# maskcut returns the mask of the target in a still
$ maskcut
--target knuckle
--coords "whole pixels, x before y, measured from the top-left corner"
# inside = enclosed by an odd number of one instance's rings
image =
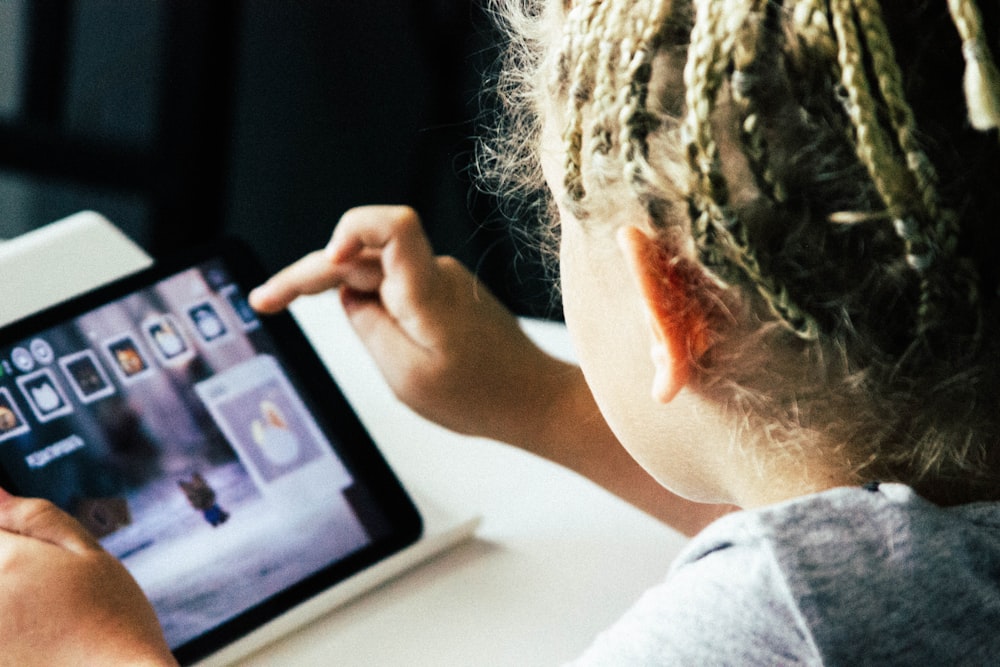
[[[20,513],[23,520],[30,523],[37,521],[45,520],[54,515],[61,514],[60,510],[50,501],[42,498],[26,498],[21,500],[20,505]]]
[[[463,264],[457,259],[451,256],[438,256],[435,260],[438,275],[443,279],[443,283],[451,290],[458,291],[473,283],[472,276]],[[454,293],[448,298],[455,298]]]
[[[421,396],[425,393],[425,387],[426,383],[421,372],[415,367],[408,367],[399,370],[391,384],[391,388],[396,398],[408,404],[412,404],[418,401]]]
[[[415,209],[410,206],[404,205],[394,206],[386,207],[387,212],[389,212],[393,218],[399,220],[400,224],[408,224],[419,223],[420,219]]]
[[[393,391],[397,398],[415,409],[430,400],[436,388],[436,378],[438,371],[433,363],[411,363],[399,368],[391,385]]]
[[[16,519],[22,529],[29,531],[63,521],[66,515],[53,503],[48,500],[40,498],[26,498],[21,501],[16,511]]]
[[[421,220],[419,216],[413,208],[406,206],[393,207],[386,211],[387,222],[396,233],[401,236],[405,236],[417,233],[423,234],[423,228]]]
[[[443,255],[436,258],[439,269],[450,274],[457,272],[464,271],[464,265],[454,257],[449,255]]]

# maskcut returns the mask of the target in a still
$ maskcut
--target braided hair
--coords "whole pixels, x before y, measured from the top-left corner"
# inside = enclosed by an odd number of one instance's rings
[[[997,243],[1000,239],[1000,83],[994,55],[1000,40],[1000,7],[971,0],[901,2],[858,0],[566,0],[557,6],[563,39],[543,46],[556,56],[535,61],[547,76],[537,78],[540,115],[561,120],[564,155],[563,194],[571,211],[585,213],[627,187],[674,250],[689,248],[716,324],[715,344],[698,348],[696,389],[728,406],[744,433],[764,434],[770,445],[791,454],[818,445],[849,464],[859,479],[901,480],[941,503],[1000,496],[1000,365]]]

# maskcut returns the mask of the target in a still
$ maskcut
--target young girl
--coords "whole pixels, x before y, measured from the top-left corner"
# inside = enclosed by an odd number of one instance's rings
[[[510,69],[520,107],[499,173],[543,174],[558,212],[559,265],[565,315],[583,374],[540,353],[520,332],[515,320],[455,261],[433,256],[412,210],[377,206],[351,211],[341,220],[327,249],[308,255],[254,292],[251,303],[265,313],[282,308],[297,295],[339,287],[348,315],[400,398],[422,414],[456,430],[505,440],[575,469],[695,537],[665,578],[580,658],[580,664],[989,664],[1000,652],[1000,383],[997,342],[1000,275],[994,257],[1000,226],[1000,84],[994,57],[1000,35],[1000,8],[970,0],[904,3],[869,0],[556,0],[503,9],[516,31]],[[139,627],[130,645],[155,647],[158,639]],[[23,500],[0,501],[0,522]],[[21,584],[17,571],[4,566],[5,584]],[[21,548],[0,541],[1,555]]]

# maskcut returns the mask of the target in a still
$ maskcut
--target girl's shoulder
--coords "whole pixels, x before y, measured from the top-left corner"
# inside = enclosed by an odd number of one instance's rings
[[[981,550],[1000,549],[1000,502],[986,502],[943,508],[922,498],[908,486],[894,483],[873,483],[862,487],[840,487],[751,510],[746,510],[723,516],[698,534],[679,558],[677,565],[698,560],[717,550],[735,545],[766,547],[795,561],[813,559],[819,562],[837,561],[837,554],[874,551],[874,560],[890,565],[897,560],[878,557],[889,545],[897,552],[902,545],[918,551],[897,553],[897,557],[907,555],[925,559],[938,552],[937,546],[955,545],[956,541]],[[833,544],[840,548],[831,551]]]
[[[646,592],[617,623],[601,634],[576,665],[740,664],[745,665],[798,664],[990,664],[1000,652],[1000,545],[1000,503],[989,503],[951,508],[936,507],[903,485],[883,484],[871,489],[841,488],[750,511],[737,512],[719,519],[694,538],[678,558],[664,581]]]
[[[928,502],[904,485],[884,484],[859,488],[840,488],[721,518],[696,536],[674,564],[669,580],[713,590],[722,586],[748,596],[753,607],[778,605],[828,663],[885,662],[892,664],[926,662],[949,663],[971,651],[982,651],[984,656],[1000,654],[1000,639],[984,640],[1000,622],[1000,502],[943,508]]]

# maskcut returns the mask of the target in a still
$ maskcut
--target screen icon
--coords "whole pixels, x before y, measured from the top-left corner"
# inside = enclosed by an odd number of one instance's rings
[[[188,308],[188,315],[192,323],[202,338],[206,342],[211,342],[226,335],[227,329],[219,314],[211,303],[206,301]]]
[[[29,372],[35,367],[35,360],[27,348],[18,346],[14,348],[11,353],[11,361],[18,370],[22,372]]]
[[[33,373],[18,377],[16,382],[39,422],[47,422],[53,419],[72,413],[73,409],[50,369],[41,369]]]
[[[147,341],[160,361],[164,365],[176,364],[186,361],[193,357],[194,351],[183,335],[180,328],[170,315],[162,315],[146,319],[142,325]]]
[[[248,331],[258,328],[260,323],[255,312],[246,299],[235,284],[231,284],[221,289],[220,293],[225,299],[237,316],[244,329]]]
[[[92,350],[86,350],[60,358],[59,363],[80,401],[84,403],[89,403],[114,393],[115,389],[103,368],[99,364],[96,356]]]
[[[0,387],[0,442],[27,432],[31,429],[25,421],[9,390],[4,387]]]
[[[136,339],[129,333],[107,341],[104,345],[116,371],[123,382],[133,382],[150,374],[153,370],[146,356],[140,348]]]
[[[54,353],[52,348],[46,340],[40,338],[36,338],[31,341],[29,345],[32,356],[39,364],[44,365],[50,364],[54,359]]]

